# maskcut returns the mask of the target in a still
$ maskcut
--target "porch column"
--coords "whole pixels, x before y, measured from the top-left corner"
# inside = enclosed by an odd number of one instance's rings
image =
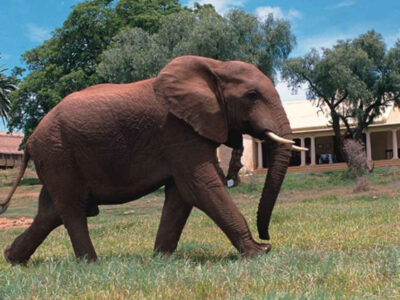
[[[393,158],[391,159],[396,159],[400,158],[398,156],[398,147],[397,134],[397,130],[393,129],[395,130],[392,130],[392,140],[393,148],[392,146],[393,152]]]
[[[315,142],[315,137],[310,137],[311,141],[311,165],[315,165],[316,163],[316,159]]]
[[[371,139],[370,132],[368,131],[364,134],[366,134],[366,149],[367,157],[368,161],[372,161],[372,157],[371,144]]]
[[[258,149],[257,154],[258,152],[258,169],[264,168],[263,167],[263,163],[262,148],[262,144],[259,140],[257,143]]]
[[[306,153],[305,151],[301,151],[301,166],[305,166],[306,164]],[[303,137],[300,138],[301,145],[299,146],[304,147],[305,147],[305,138]]]

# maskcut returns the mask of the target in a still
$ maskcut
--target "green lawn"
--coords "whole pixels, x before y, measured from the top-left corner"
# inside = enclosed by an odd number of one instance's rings
[[[249,260],[241,258],[227,239],[211,220],[198,210],[193,212],[186,226],[176,253],[167,259],[153,256],[153,245],[160,216],[163,199],[163,193],[159,191],[137,201],[114,207],[100,207],[101,215],[90,219],[91,236],[99,257],[99,262],[88,264],[75,260],[70,242],[64,228],[55,230],[33,256],[27,267],[11,266],[0,257],[0,299],[233,299],[400,299],[400,168],[377,168],[370,177],[372,184],[372,191],[357,194],[352,192],[354,181],[347,179],[343,172],[338,171],[325,173],[289,174],[284,183],[270,226],[271,241],[273,248],[270,253]],[[7,213],[0,217],[32,217],[36,209],[36,195],[40,188],[30,176],[18,190]],[[229,191],[248,221],[252,232],[256,235],[256,211],[263,180],[260,176],[258,186],[246,184]],[[20,233],[22,229],[0,230],[0,249],[2,250]],[[0,195],[3,200],[12,181],[0,174]]]

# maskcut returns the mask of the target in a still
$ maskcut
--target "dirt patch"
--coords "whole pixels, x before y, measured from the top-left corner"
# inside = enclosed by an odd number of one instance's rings
[[[0,218],[0,229],[17,228],[25,228],[30,226],[30,225],[33,221],[33,219],[29,218],[25,218],[23,217],[18,219],[6,218]]]

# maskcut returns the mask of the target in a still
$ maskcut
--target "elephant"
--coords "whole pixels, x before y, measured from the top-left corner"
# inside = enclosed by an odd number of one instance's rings
[[[245,257],[251,257],[261,253],[267,253],[271,248],[270,243],[259,243],[254,240],[245,219],[232,200],[215,168],[216,148],[222,144],[235,148],[240,148],[242,134],[248,134],[267,143],[271,162],[257,211],[257,226],[260,239],[269,240],[268,225],[293,150],[299,151],[299,147],[293,145],[291,128],[278,94],[271,81],[254,65],[238,61],[222,61],[196,56],[183,56],[171,60],[155,78],[124,84],[106,83],[92,86],[67,96],[45,115],[27,141],[19,174],[6,200],[0,204],[1,214],[6,210],[30,160],[34,162],[37,174],[42,184],[38,202],[38,211],[33,223],[4,250],[5,259],[12,264],[26,264],[33,253],[52,230],[63,224],[67,231],[76,257],[91,262],[98,258],[90,239],[87,218],[99,214],[98,205],[122,204],[134,200],[165,186],[165,198],[154,248],[156,254],[169,255],[175,251],[186,221],[193,207],[200,209],[219,226],[236,249]]]

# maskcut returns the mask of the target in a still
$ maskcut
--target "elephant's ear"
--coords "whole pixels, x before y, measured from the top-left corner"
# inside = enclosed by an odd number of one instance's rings
[[[228,134],[227,120],[224,105],[219,86],[219,81],[213,69],[220,67],[222,62],[215,60],[193,56],[184,56],[172,60],[168,65],[163,68],[153,82],[153,86],[157,99],[163,103],[172,114],[190,124],[196,132],[205,137],[218,143],[223,143],[227,140]]]

